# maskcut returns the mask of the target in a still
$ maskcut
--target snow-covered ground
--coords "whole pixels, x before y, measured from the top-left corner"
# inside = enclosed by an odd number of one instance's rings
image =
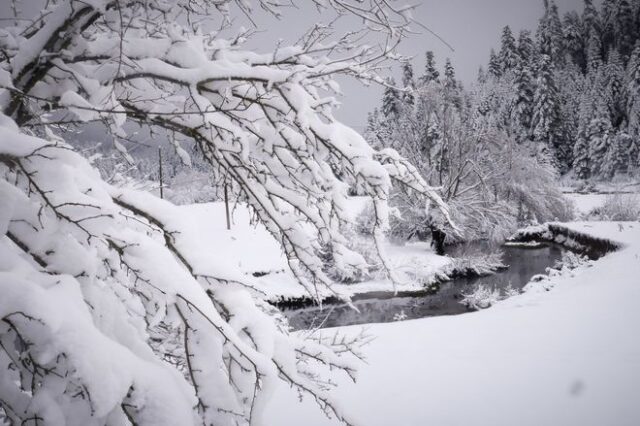
[[[232,210],[232,223],[231,230],[227,230],[224,204],[219,202],[171,207],[171,211],[167,215],[166,221],[182,229],[182,234],[177,238],[178,242],[185,241],[200,254],[199,265],[208,264],[212,270],[197,271],[204,275],[226,276],[231,270],[243,276],[230,276],[227,278],[247,280],[268,299],[293,299],[309,296],[305,289],[300,285],[288,268],[286,257],[278,243],[263,225],[251,220],[250,213],[244,205],[237,205]],[[395,288],[399,291],[417,291],[423,289],[425,282],[429,282],[451,269],[452,258],[436,255],[427,243],[416,242],[400,246],[387,242],[386,251],[393,266],[402,280]],[[393,291],[393,285],[389,280],[381,278],[355,284],[337,284],[332,288],[338,293],[348,295],[378,291]],[[351,203],[354,214],[363,208],[362,199],[354,198]],[[329,290],[320,290],[321,296],[330,296]]]
[[[578,193],[572,192],[563,194],[574,203],[577,216],[581,217],[587,215],[595,209],[603,206],[608,198],[612,196],[612,194],[600,193]],[[623,198],[638,198],[638,193],[620,193],[619,196]]]
[[[585,266],[574,271],[573,276],[554,277],[555,285],[549,290],[531,291],[508,299],[487,310],[449,317],[437,317],[401,322],[369,325],[367,332],[375,338],[366,351],[369,360],[361,368],[357,384],[342,380],[336,391],[343,405],[348,408],[357,424],[369,426],[478,425],[636,425],[640,424],[640,292],[640,223],[585,223],[563,224],[574,230],[621,243],[621,249],[602,258],[589,267]],[[267,413],[268,424],[280,426],[295,425],[315,426],[336,424],[322,415],[308,398],[299,403],[295,392],[283,385],[273,397]],[[344,327],[336,331],[357,334],[363,327]]]

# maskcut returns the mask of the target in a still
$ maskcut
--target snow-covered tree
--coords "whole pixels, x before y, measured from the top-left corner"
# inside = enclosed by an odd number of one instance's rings
[[[499,57],[498,57],[493,49],[491,49],[488,67],[488,71],[491,76],[495,78],[499,78],[502,74],[502,66]]]
[[[605,167],[605,161],[607,158],[607,153],[611,147],[613,139],[612,128],[607,105],[603,98],[599,97],[596,101],[592,117],[587,126],[586,133],[587,140],[589,141],[589,156],[591,163],[591,170],[592,174],[597,175],[604,173],[607,169],[611,170],[614,166],[610,165]]]
[[[521,60],[518,64],[514,71],[514,103],[511,114],[512,123],[515,128],[516,138],[521,141],[531,138],[531,126],[533,105],[534,87],[533,77],[528,62]]]
[[[390,120],[397,120],[400,115],[402,108],[402,103],[401,96],[397,87],[395,81],[392,77],[387,79],[386,84],[384,91],[382,103],[382,112],[385,119]]]
[[[424,74],[420,78],[420,82],[423,86],[431,82],[437,82],[439,78],[439,71],[437,70],[436,63],[434,57],[434,53],[431,51],[427,51],[425,57],[425,63]]]
[[[355,132],[338,123],[330,113],[335,100],[326,93],[337,88],[332,76],[343,74],[370,81],[381,81],[373,72],[408,29],[406,9],[395,9],[384,2],[322,2],[340,13],[356,13],[370,31],[387,36],[387,43],[360,45],[362,31],[332,38],[327,26],[315,25],[299,43],[262,54],[243,48],[247,32],[234,26],[234,13],[252,14],[249,3],[221,0],[123,1],[115,0],[50,0],[36,16],[20,18],[0,29],[0,345],[0,411],[15,424],[34,424],[235,425],[258,424],[269,393],[279,379],[313,398],[323,411],[347,423],[351,421],[327,388],[326,370],[341,370],[353,377],[355,365],[342,355],[356,349],[349,339],[336,339],[328,347],[322,339],[291,335],[270,307],[256,298],[252,277],[201,252],[200,236],[173,205],[148,194],[111,186],[64,139],[75,126],[90,122],[105,126],[122,155],[128,155],[120,139],[137,126],[170,134],[185,162],[189,157],[180,144],[193,143],[211,169],[223,172],[259,220],[281,244],[293,273],[311,295],[332,286],[322,258],[328,249],[337,269],[367,273],[368,264],[343,235],[349,219],[345,204],[350,187],[372,198],[375,211],[373,238],[379,243],[387,224],[387,201],[393,182],[408,186],[423,203],[433,203],[446,219],[448,213],[440,198],[409,163],[392,150],[375,151]],[[276,16],[284,2],[259,1],[255,4]],[[207,32],[203,21],[218,18],[226,32]]]
[[[558,13],[557,6],[553,0],[544,0],[545,12],[539,23],[537,34],[538,44],[540,53],[549,57],[554,65],[558,65],[562,62],[564,54],[562,41],[563,39],[562,27]]]
[[[628,119],[628,131],[635,145],[640,145],[640,42],[638,42],[628,62],[625,75],[626,111]]]
[[[584,43],[585,41],[582,37],[582,22],[580,17],[576,11],[571,11],[564,14],[562,29],[563,27],[563,43],[566,54],[569,56],[570,60],[578,66],[584,72],[586,68],[585,48]]]
[[[561,121],[557,87],[555,83],[553,65],[549,56],[542,54],[538,63],[538,75],[534,99],[532,129],[534,140],[546,144],[550,151],[554,153],[561,164],[567,160],[566,152],[561,133]]]
[[[501,46],[499,54],[499,58],[503,72],[507,72],[513,70],[516,66],[518,62],[518,51],[516,47],[516,43],[511,29],[509,26],[505,26],[502,31],[501,40]]]
[[[402,95],[403,104],[407,107],[413,107],[415,100],[414,96],[415,84],[413,69],[411,62],[407,61],[402,64],[402,81],[404,89],[403,96]]]

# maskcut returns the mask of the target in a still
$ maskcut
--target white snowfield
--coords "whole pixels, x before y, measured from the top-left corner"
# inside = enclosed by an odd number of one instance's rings
[[[309,293],[296,279],[289,269],[286,258],[279,243],[262,224],[255,222],[252,225],[250,212],[245,205],[231,206],[232,230],[227,230],[224,204],[220,202],[177,206],[164,220],[182,230],[181,240],[188,241],[194,253],[199,253],[197,261],[202,273],[250,283],[258,291],[260,296],[270,300],[308,297]],[[417,242],[400,246],[384,242],[389,260],[401,282],[396,285],[397,291],[418,291],[424,288],[423,282],[429,282],[445,272],[452,264],[452,258],[436,255],[426,243]],[[331,289],[337,294],[348,296],[358,293],[382,291],[392,291],[393,285],[387,277],[354,284],[334,284]],[[363,208],[362,197],[350,198],[348,205],[351,214],[355,216]],[[325,288],[318,287],[318,294],[325,297],[335,294]]]
[[[368,333],[376,337],[367,349],[368,363],[361,366],[358,383],[341,382],[335,391],[343,406],[348,408],[357,424],[366,426],[517,425],[640,426],[640,236],[640,222],[621,223],[580,223],[560,224],[575,230],[620,243],[622,248],[589,265],[575,270],[572,276],[553,277],[551,290],[531,291],[506,300],[487,310],[456,316],[431,318],[368,326]],[[298,425],[313,426],[339,424],[324,417],[308,398],[298,404],[296,393],[283,385],[272,399],[266,414],[269,424],[276,426]],[[340,331],[359,332],[362,327],[344,327]]]

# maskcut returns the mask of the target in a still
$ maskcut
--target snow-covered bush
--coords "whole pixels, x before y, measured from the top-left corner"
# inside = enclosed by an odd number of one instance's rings
[[[459,302],[470,309],[476,310],[485,309],[491,306],[500,300],[500,292],[498,289],[489,287],[484,285],[478,285],[469,293],[462,293],[463,298]]]
[[[597,220],[622,221],[636,221],[640,220],[640,198],[637,194],[618,193],[607,195],[607,196],[603,205],[592,210],[588,215],[589,218]]]
[[[488,246],[482,249],[469,249],[462,246],[460,249],[456,250],[451,255],[455,257],[452,262],[452,268],[460,273],[470,273],[476,275],[487,275],[493,273],[497,270],[505,267],[503,260],[504,253],[499,249]]]
[[[203,253],[196,224],[185,222],[173,204],[146,193],[110,185],[65,139],[91,121],[111,134],[116,151],[130,160],[124,141],[130,128],[142,127],[150,134],[165,135],[186,164],[190,159],[182,144],[193,143],[209,168],[228,179],[235,198],[242,197],[262,223],[282,245],[293,274],[312,296],[318,288],[332,289],[322,256],[327,248],[336,266],[351,272],[369,269],[362,255],[353,250],[343,232],[350,222],[346,204],[350,187],[371,198],[375,211],[372,235],[378,247],[388,224],[388,199],[393,183],[409,186],[416,195],[448,216],[447,206],[411,165],[392,150],[375,151],[355,132],[338,123],[330,113],[338,87],[332,76],[343,74],[369,81],[380,81],[374,72],[408,28],[410,14],[385,2],[335,1],[320,2],[338,13],[356,13],[376,35],[385,34],[388,43],[361,45],[367,33],[355,31],[333,39],[329,26],[315,25],[298,43],[261,54],[243,48],[247,31],[232,28],[235,13],[252,13],[247,2],[192,0],[121,1],[115,0],[50,0],[40,9],[0,28],[0,372],[0,412],[16,424],[258,425],[270,390],[281,380],[314,399],[325,413],[351,423],[331,393],[324,373],[339,370],[354,378],[354,365],[347,355],[357,350],[357,341],[290,335],[274,311],[258,299],[250,276],[216,260],[217,246]],[[258,0],[256,5],[276,15],[285,2]],[[218,19],[223,32],[205,32],[208,19]],[[381,265],[386,265],[383,251],[377,250]]]

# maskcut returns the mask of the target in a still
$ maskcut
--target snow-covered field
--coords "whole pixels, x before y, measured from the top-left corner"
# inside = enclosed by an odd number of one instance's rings
[[[576,214],[579,216],[587,215],[595,209],[603,206],[608,198],[612,196],[611,194],[597,193],[564,193],[565,197],[572,201],[575,207]],[[623,199],[638,199],[638,193],[622,193],[618,195]]]
[[[227,278],[236,279],[251,280],[254,287],[264,294],[267,299],[284,299],[305,297],[309,295],[291,273],[281,247],[263,225],[251,220],[250,213],[244,205],[237,205],[232,210],[232,223],[231,230],[226,229],[225,207],[223,203],[208,203],[172,207],[173,211],[166,220],[183,230],[177,241],[189,241],[189,245],[202,256],[198,264],[208,264],[213,269],[200,271],[199,273],[223,276],[231,270],[244,276],[231,276]],[[446,272],[452,264],[452,258],[436,255],[427,243],[418,242],[399,246],[387,242],[386,249],[390,262],[402,280],[395,288],[399,291],[414,291],[423,289],[425,283]],[[378,291],[393,291],[393,285],[387,278],[381,278],[355,284],[334,284],[333,289],[336,293],[348,295]],[[353,198],[351,204],[354,215],[363,208],[361,199]],[[331,296],[330,292],[325,289],[318,289],[321,296]]]
[[[602,258],[589,267],[585,266],[574,271],[573,276],[553,277],[551,290],[531,291],[504,301],[488,310],[450,317],[439,317],[367,326],[367,332],[376,338],[367,349],[367,363],[362,365],[357,384],[342,381],[336,391],[343,406],[348,408],[357,424],[369,426],[476,425],[639,425],[640,421],[640,323],[640,223],[585,223],[564,224],[572,229],[623,244],[623,248]],[[283,426],[292,425],[316,426],[337,424],[323,416],[308,398],[299,403],[295,392],[283,385],[272,399],[266,417],[271,425]],[[337,331],[357,334],[363,327],[345,327]]]

